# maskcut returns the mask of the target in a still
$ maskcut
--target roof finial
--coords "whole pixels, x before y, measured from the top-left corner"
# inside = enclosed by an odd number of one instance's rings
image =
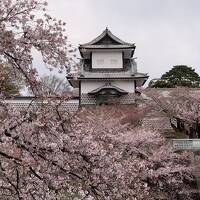
[[[108,27],[106,25],[106,31],[108,31]]]

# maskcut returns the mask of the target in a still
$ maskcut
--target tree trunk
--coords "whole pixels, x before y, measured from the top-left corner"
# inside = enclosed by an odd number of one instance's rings
[[[170,123],[171,126],[175,132],[179,132],[177,130],[177,128],[175,124],[174,125],[171,118],[169,119]]]
[[[189,138],[192,139],[194,138],[194,129],[195,128],[191,127],[189,129]]]
[[[179,132],[184,132],[185,130],[184,122],[182,122],[182,120],[178,118],[176,118],[177,126],[178,133]]]
[[[197,138],[200,138],[200,124],[198,118],[196,121],[196,130]]]

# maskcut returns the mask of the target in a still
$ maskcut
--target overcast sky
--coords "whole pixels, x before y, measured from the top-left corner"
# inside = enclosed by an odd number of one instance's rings
[[[70,42],[75,46],[79,44],[89,42],[97,36],[101,34],[104,29],[108,27],[114,35],[127,42],[134,43],[136,44],[135,58],[137,56],[138,71],[149,73],[151,79],[159,77],[165,72],[169,70],[174,65],[181,64],[185,64],[195,68],[198,73],[200,73],[200,0],[117,0],[46,0],[49,4],[49,13],[59,19],[63,20],[67,23],[66,27]]]

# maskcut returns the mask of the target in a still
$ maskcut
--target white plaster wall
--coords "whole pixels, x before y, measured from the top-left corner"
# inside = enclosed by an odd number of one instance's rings
[[[115,81],[111,82],[111,84],[117,87],[119,87],[119,88],[124,90],[128,92],[129,93],[134,93],[135,91],[134,81],[132,80],[118,80],[120,81]]]
[[[105,68],[103,69],[108,68],[123,68],[122,52],[111,52],[108,51],[104,52],[93,52],[92,55],[92,68]]]
[[[105,83],[104,81],[82,81],[81,84],[81,93],[87,93],[91,92],[91,91],[96,89],[106,84]]]
[[[90,80],[92,81],[82,81],[81,84],[81,93],[88,93],[104,85],[105,85],[106,81],[94,81]],[[120,88],[121,89],[122,89],[128,92],[129,93],[134,93],[135,91],[134,81],[128,80],[121,80],[117,81],[118,80],[114,81],[111,81],[111,84]]]

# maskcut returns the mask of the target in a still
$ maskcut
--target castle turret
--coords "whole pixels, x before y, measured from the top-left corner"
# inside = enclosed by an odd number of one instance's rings
[[[81,55],[81,67],[79,72],[76,77],[69,76],[67,77],[72,86],[79,87],[80,101],[80,105],[94,104],[109,103],[117,101],[122,104],[131,104],[135,103],[135,97],[136,87],[141,86],[145,83],[148,78],[147,74],[137,72],[137,64],[134,58],[133,58],[136,46],[135,44],[127,43],[118,38],[114,35],[106,28],[101,35],[96,38],[90,42],[79,46],[79,50]]]

